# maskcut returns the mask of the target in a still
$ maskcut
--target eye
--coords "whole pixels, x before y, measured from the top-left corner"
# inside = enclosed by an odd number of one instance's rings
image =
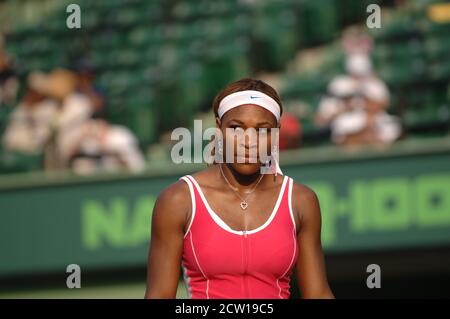
[[[229,127],[233,129],[238,133],[244,132],[244,130],[241,126],[237,125],[233,125]]]
[[[271,133],[271,128],[263,127],[259,128],[258,127],[258,131],[259,133],[266,132],[269,134]]]

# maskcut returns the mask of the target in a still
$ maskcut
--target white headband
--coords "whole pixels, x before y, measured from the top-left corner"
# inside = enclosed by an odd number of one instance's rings
[[[278,103],[272,98],[266,94],[262,92],[253,90],[246,90],[233,93],[229,95],[222,99],[219,105],[218,110],[218,115],[220,120],[226,112],[238,106],[246,104],[252,104],[260,106],[271,112],[275,116],[278,123],[280,119],[280,107]]]

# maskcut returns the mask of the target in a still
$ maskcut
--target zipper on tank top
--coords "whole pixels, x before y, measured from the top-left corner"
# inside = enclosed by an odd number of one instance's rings
[[[248,278],[248,254],[249,256],[248,249],[248,235],[246,230],[244,230],[242,235],[243,241],[243,245],[244,265],[243,277],[244,285],[244,292],[245,298],[249,298]]]

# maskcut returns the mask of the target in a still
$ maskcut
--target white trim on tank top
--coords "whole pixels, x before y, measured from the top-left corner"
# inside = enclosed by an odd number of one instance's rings
[[[185,176],[184,176],[180,178],[180,180],[184,180],[188,185],[190,193],[191,199],[191,217],[186,231],[184,235],[184,239],[186,237],[190,230],[193,220],[194,220],[196,208],[195,195],[192,183],[190,179]]]
[[[205,197],[204,193],[195,179],[190,175],[186,175],[194,184],[207,210],[212,218],[220,227],[229,232],[239,235],[243,235],[245,231],[241,230],[238,231],[233,229],[224,222],[220,216],[213,211]],[[254,229],[245,232],[250,235],[259,232],[265,228],[271,223],[275,216],[279,208],[284,192],[287,183],[288,177],[284,175],[282,185],[275,205],[269,217],[264,224]]]
[[[289,180],[289,184],[288,201],[290,214],[293,224],[295,230],[297,230],[297,226],[296,224],[294,215],[292,205],[292,200],[293,184],[293,180],[291,177]]]

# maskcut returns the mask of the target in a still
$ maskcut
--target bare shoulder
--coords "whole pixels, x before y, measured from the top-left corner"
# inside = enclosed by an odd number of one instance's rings
[[[302,203],[318,201],[318,198],[315,192],[309,187],[301,183],[295,182],[294,180],[293,185],[293,195],[298,199],[300,199]]]
[[[157,219],[167,222],[180,223],[184,224],[188,218],[191,212],[191,201],[189,188],[186,182],[182,180],[178,180],[177,182],[171,184],[162,190],[158,196],[153,213],[154,220]]]
[[[292,204],[295,215],[296,213],[296,217],[300,222],[300,224],[304,224],[306,220],[320,220],[321,217],[320,210],[319,200],[314,190],[304,184],[293,181],[292,198]]]
[[[178,181],[173,183],[169,185],[161,191],[158,197],[158,201],[162,203],[168,203],[183,202],[187,200],[189,200],[190,192],[189,193],[189,188],[186,182],[182,180],[178,180]]]

